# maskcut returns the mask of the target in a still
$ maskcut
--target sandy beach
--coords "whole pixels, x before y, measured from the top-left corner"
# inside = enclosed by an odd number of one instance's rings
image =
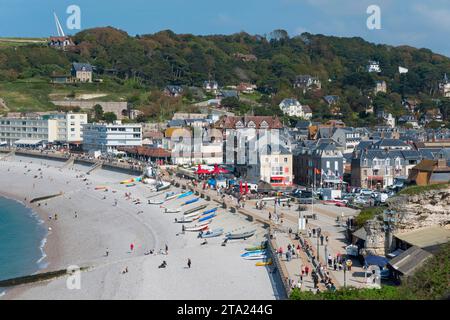
[[[150,186],[139,183],[129,188],[119,182],[128,179],[130,175],[104,170],[97,170],[85,176],[90,167],[79,165],[63,168],[63,162],[16,156],[0,163],[0,194],[23,202],[38,213],[50,229],[44,249],[49,267],[41,272],[65,269],[72,265],[89,268],[81,273],[81,289],[69,290],[66,285],[67,276],[30,285],[24,285],[8,289],[7,294],[0,299],[214,299],[274,299],[282,297],[282,288],[265,267],[255,267],[255,261],[242,259],[240,255],[246,247],[251,246],[262,240],[266,232],[261,225],[247,221],[244,216],[221,209],[211,224],[211,229],[223,227],[225,231],[258,229],[256,235],[248,240],[234,240],[221,247],[223,237],[208,239],[208,244],[201,246],[202,239],[198,239],[196,232],[181,233],[181,224],[173,222],[175,218],[180,218],[183,213],[167,213],[158,205],[147,204],[149,198],[155,195]],[[34,204],[27,203],[33,198],[60,193],[60,196]],[[167,207],[176,208],[185,201],[196,197],[167,201]],[[206,203],[209,209],[218,205],[214,202],[202,200],[185,208],[189,209]],[[150,250],[163,251],[168,245],[168,254],[144,255]],[[164,260],[168,263],[166,268],[157,268]],[[106,186],[107,190],[95,190],[95,186]],[[191,269],[187,268],[188,257],[192,262]],[[125,198],[125,192],[131,192],[131,198]],[[150,199],[163,199],[163,194]],[[130,250],[130,243],[134,243],[134,250]],[[172,187],[170,191],[182,192]],[[121,273],[127,267],[129,273]]]

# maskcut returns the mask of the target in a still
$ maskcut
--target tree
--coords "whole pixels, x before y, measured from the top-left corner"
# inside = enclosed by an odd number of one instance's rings
[[[107,112],[103,114],[103,120],[107,122],[108,123],[112,123],[117,120],[117,117],[115,113],[111,112]]]
[[[240,106],[241,105],[239,99],[235,97],[228,97],[221,100],[221,105],[226,108],[233,109],[238,109]]]
[[[101,105],[97,104],[93,107],[94,115],[94,120],[98,121],[103,119],[103,109]]]

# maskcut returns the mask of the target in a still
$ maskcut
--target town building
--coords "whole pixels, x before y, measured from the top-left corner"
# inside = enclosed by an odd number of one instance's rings
[[[131,147],[142,146],[142,126],[139,124],[124,124],[120,121],[116,121],[112,124],[104,123],[91,123],[83,125],[83,150],[87,152],[101,151],[103,153],[108,153],[115,152],[118,147]]]
[[[379,93],[379,92],[386,93],[387,91],[387,85],[385,81],[383,80],[379,81],[376,81],[375,85],[374,92],[375,95]]]
[[[448,78],[446,73],[445,72],[443,80],[439,83],[439,90],[440,94],[444,97],[450,97],[450,82]]]
[[[408,178],[409,183],[418,185],[419,186],[425,186],[435,184],[444,184],[450,182],[450,168],[448,165],[448,160],[441,153],[436,160],[424,159],[410,170]]]
[[[381,72],[381,68],[379,63],[378,61],[370,60],[367,66],[366,67],[367,72],[372,72],[379,73]]]
[[[257,88],[257,86],[253,84],[242,82],[236,88],[237,91],[246,94],[250,94],[254,92]]]
[[[69,49],[70,47],[74,46],[74,43],[70,36],[53,36],[48,39],[48,46],[52,48],[65,51]]]
[[[208,92],[212,92],[212,93],[216,94],[219,88],[218,82],[217,81],[209,80],[208,81],[204,81],[203,85],[203,89]]]
[[[283,125],[278,117],[268,116],[223,116],[214,125],[215,128],[222,131],[223,137],[223,163],[234,165],[239,175],[244,176],[256,175],[256,172],[260,172],[261,155],[268,152],[267,146],[271,146],[271,152],[277,152],[279,147],[285,146],[281,138],[281,132]]]
[[[87,83],[91,83],[93,78],[93,66],[87,63],[78,63],[74,62],[72,65],[72,69],[71,71],[72,77],[73,77],[79,82]]]
[[[223,154],[222,131],[213,128],[189,127],[172,127],[165,130],[165,137],[166,141],[164,147],[171,150],[171,159],[173,164],[182,165],[207,164],[212,165],[222,163],[223,159]]]
[[[164,91],[163,91],[165,95],[173,97],[177,97],[182,95],[183,93],[183,89],[181,86],[175,85],[169,85],[165,87]]]
[[[302,89],[304,93],[308,90],[320,90],[321,88],[321,82],[318,77],[314,77],[310,75],[298,75],[295,80],[294,83],[294,88],[298,88]]]
[[[311,187],[335,186],[343,183],[344,161],[342,150],[342,146],[332,139],[320,139],[316,141],[308,140],[299,145],[298,148],[293,151],[294,155],[294,179],[295,184]]]
[[[0,140],[10,146],[18,145],[23,146],[35,146],[39,144],[57,143],[78,142],[83,140],[82,126],[87,123],[87,114],[79,113],[28,113],[12,116],[0,117]]]
[[[302,105],[297,99],[289,98],[287,98],[282,100],[279,106],[283,113],[289,116],[302,118],[306,120],[310,120],[312,117],[312,112],[310,107],[306,105]]]
[[[418,164],[422,158],[421,154],[416,150],[407,149],[402,147],[398,148],[380,140],[370,148],[356,151],[351,163],[351,186],[373,189],[384,189],[390,186],[394,185],[396,179],[404,179],[406,180],[412,168]]]
[[[283,188],[292,187],[294,179],[293,170],[293,157],[292,153],[283,146],[279,146],[276,150],[272,150],[271,146],[267,146],[267,153],[261,154],[260,159],[259,173],[257,177],[259,181],[263,181],[270,184],[272,188],[276,189]]]

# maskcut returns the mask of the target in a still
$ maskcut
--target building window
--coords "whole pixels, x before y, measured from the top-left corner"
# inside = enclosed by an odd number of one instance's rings
[[[284,162],[287,163],[288,163],[288,158],[284,158]]]
[[[330,167],[330,161],[326,161],[326,168],[329,169]]]

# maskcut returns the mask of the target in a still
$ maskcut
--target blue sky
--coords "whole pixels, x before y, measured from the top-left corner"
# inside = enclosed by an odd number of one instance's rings
[[[177,33],[210,34],[228,34],[243,31],[253,34],[264,34],[278,28],[287,30],[291,36],[305,32],[342,36],[360,36],[371,42],[430,48],[436,52],[450,56],[450,0],[268,0],[229,0],[225,1],[203,0],[81,0],[0,0],[0,36],[43,37],[56,33],[52,12],[56,11],[67,33],[76,33],[67,29],[66,22],[68,15],[65,11],[69,5],[75,4],[81,8],[81,29],[103,26],[113,26],[127,31],[130,35],[152,33],[165,29],[170,29]],[[366,25],[366,21],[369,16],[366,12],[368,5],[378,5],[381,10],[381,30],[369,30]]]

